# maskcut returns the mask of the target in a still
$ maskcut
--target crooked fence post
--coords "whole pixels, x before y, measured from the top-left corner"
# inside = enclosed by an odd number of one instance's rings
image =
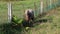
[[[7,3],[8,7],[8,22],[11,23],[12,17],[12,10],[11,6],[12,8],[11,2],[9,2]]]

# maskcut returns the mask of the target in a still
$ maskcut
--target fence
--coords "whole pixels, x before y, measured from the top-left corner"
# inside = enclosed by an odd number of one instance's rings
[[[48,11],[58,7],[60,6],[60,0],[55,0],[55,1],[54,0],[44,0],[44,1],[37,1],[37,2],[34,1],[33,3],[32,1],[31,2],[29,1],[28,3],[27,2],[13,2],[10,4],[10,3],[4,2],[2,3],[2,2],[0,2],[0,26],[1,24],[8,23],[8,22],[11,22],[11,15],[16,15],[18,18],[23,18],[24,15],[24,12],[26,9],[30,8],[34,10],[34,15],[37,16],[39,14],[44,12],[48,12]],[[7,25],[7,24],[2,26],[2,27],[0,27],[0,34],[20,34],[21,31],[19,29],[21,29],[19,27],[18,28],[16,28],[16,31],[15,28],[13,30],[12,27],[10,28],[10,24]],[[47,24],[50,26],[48,28],[47,31],[46,31],[46,29],[45,30],[43,29],[45,31],[47,32],[47,34],[51,31],[49,30],[48,29],[50,29],[50,27],[52,25],[55,26],[52,30],[53,33],[55,33],[56,31],[55,30],[56,29],[55,27],[57,26],[55,24],[57,24],[58,27],[60,26],[57,23],[59,22],[56,22],[56,20],[55,21],[56,23],[54,23],[53,24],[51,23],[51,25],[49,25],[50,23]],[[58,29],[57,32],[58,32],[59,29],[57,28]],[[53,32],[54,29],[55,32]],[[45,28],[46,25],[44,27]],[[43,33],[45,33],[44,31]],[[24,32],[22,31],[22,32]],[[11,7],[12,6],[12,7]],[[12,12],[12,13],[11,12]],[[59,18],[58,18],[59,19]],[[57,20],[58,21],[58,20]],[[60,22],[60,21],[59,21]],[[44,25],[44,24],[43,24]],[[19,29],[18,29],[19,28]],[[23,29],[23,28],[22,28]],[[38,29],[38,28],[37,28]],[[54,28],[55,28],[55,29]],[[35,31],[35,30],[34,30]],[[39,32],[40,33],[40,32]],[[25,34],[25,33],[24,34]]]
[[[56,6],[60,6],[60,0],[54,0],[56,1],[52,0],[45,0],[43,1],[32,1],[34,2],[30,1],[32,2],[29,1],[28,3],[26,2],[12,2],[12,15],[15,15],[19,18],[23,18],[24,12],[26,9],[30,8],[34,10],[34,15],[36,16],[41,13],[46,12],[54,8],[56,8]],[[0,6],[1,6],[0,11],[0,21],[1,23],[9,21],[8,20],[8,13],[7,2],[3,3],[1,1]],[[2,3],[2,4],[1,5],[1,3]]]

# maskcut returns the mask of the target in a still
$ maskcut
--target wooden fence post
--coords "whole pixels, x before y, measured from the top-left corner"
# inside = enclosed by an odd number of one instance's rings
[[[40,12],[42,15],[43,11],[43,1],[41,0],[41,10]]]
[[[7,3],[8,7],[8,22],[11,23],[12,17],[12,10],[11,6],[12,8],[11,2],[9,2]]]

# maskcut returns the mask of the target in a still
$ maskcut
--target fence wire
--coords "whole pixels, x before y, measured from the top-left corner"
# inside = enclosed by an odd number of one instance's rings
[[[24,14],[24,11],[29,8],[34,10],[34,15],[36,16],[41,13],[41,1],[36,1],[38,2],[35,1],[31,3],[26,3],[20,2],[22,3],[17,2],[19,3],[15,2],[12,2],[12,15],[15,15],[19,18],[23,18]],[[60,6],[60,0],[52,0],[50,4],[50,0],[44,0],[43,3],[43,12],[46,12],[50,10]],[[1,3],[3,2],[0,2],[0,21],[1,23],[9,21],[8,20],[8,12],[7,3],[5,2]]]
[[[12,2],[12,15],[16,15],[18,18],[23,18],[24,17],[24,12],[26,9],[30,8],[34,10],[34,14],[36,16],[41,13],[41,1],[38,1],[39,2],[27,3],[27,4],[26,3],[17,3],[17,2]],[[3,24],[8,22],[8,9],[7,9],[7,3],[6,2],[3,2],[4,3],[0,2],[0,24]],[[55,8],[60,6],[60,0],[56,0],[55,1],[53,0],[51,1],[51,4],[50,4],[50,0],[45,0],[43,1],[43,12],[48,12],[49,10],[55,9]],[[9,24],[8,25],[4,25],[4,27],[2,27],[2,25],[1,25],[1,27],[0,27],[0,34],[20,34],[21,33],[15,30],[15,29],[12,29],[12,30],[8,27],[9,26]],[[2,29],[5,29],[5,31],[2,31]],[[4,28],[4,27],[6,27]]]

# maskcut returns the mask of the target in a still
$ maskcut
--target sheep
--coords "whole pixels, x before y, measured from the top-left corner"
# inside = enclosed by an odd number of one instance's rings
[[[34,20],[34,11],[32,9],[29,9],[25,10],[24,14],[25,18],[24,16],[25,21],[23,25],[24,26],[33,26]],[[31,21],[32,21],[32,22],[31,23]]]
[[[25,12],[25,20],[29,22],[30,20],[34,20],[34,11],[31,9],[27,9]]]

